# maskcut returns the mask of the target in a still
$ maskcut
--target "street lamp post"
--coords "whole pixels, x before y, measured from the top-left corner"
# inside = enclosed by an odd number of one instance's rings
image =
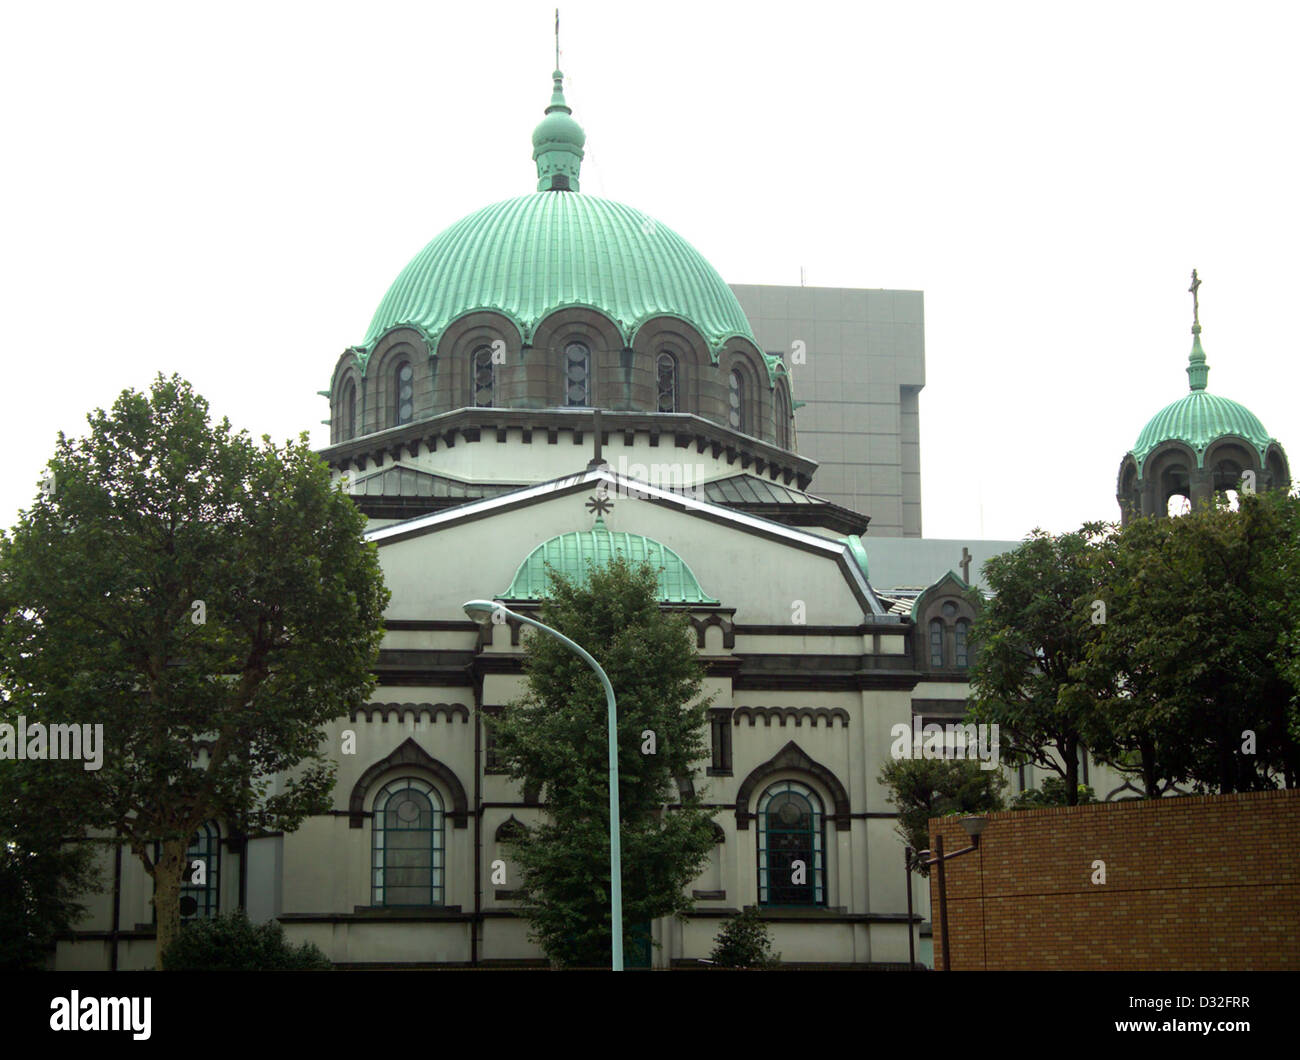
[[[465,611],[471,618],[478,619],[501,613],[545,632],[559,640],[584,660],[595,671],[604,689],[607,701],[610,844],[612,955],[612,971],[624,971],[619,791],[616,704],[614,691],[606,673],[594,658],[578,644],[552,628],[526,616],[508,610],[501,604],[486,600],[470,600],[463,605]]]
[[[960,850],[944,854],[942,834],[935,836],[935,851],[925,850],[919,852],[916,864],[937,867],[943,968],[945,972],[951,971],[950,954],[950,942],[947,917],[945,862],[979,849],[980,837],[987,823],[987,818],[975,815],[963,817],[959,820],[971,839],[971,845]]]

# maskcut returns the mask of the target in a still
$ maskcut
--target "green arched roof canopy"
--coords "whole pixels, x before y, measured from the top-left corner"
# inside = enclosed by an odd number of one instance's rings
[[[379,306],[361,347],[368,352],[387,331],[400,326],[415,326],[436,342],[450,322],[474,310],[497,310],[519,324],[527,342],[540,321],[557,309],[578,304],[601,310],[616,322],[630,346],[637,323],[664,313],[689,321],[705,338],[715,355],[730,338],[741,336],[758,345],[736,297],[713,267],[681,236],[631,206],[571,191],[545,191],[502,201],[471,214],[437,236],[402,271]]]
[[[1205,454],[1211,443],[1226,436],[1241,437],[1259,452],[1262,460],[1267,449],[1273,440],[1255,415],[1239,403],[1204,390],[1195,390],[1162,409],[1144,427],[1131,451],[1142,473],[1148,455],[1161,443],[1174,440],[1186,443],[1196,452],[1197,467],[1202,467]]]
[[[575,582],[585,583],[590,566],[604,566],[619,552],[635,565],[645,560],[658,569],[658,598],[662,603],[719,604],[718,600],[708,597],[687,564],[671,549],[645,536],[609,530],[599,516],[591,529],[560,534],[537,546],[520,565],[509,588],[498,597],[504,600],[540,600],[549,593],[550,583],[546,568],[547,563]]]
[[[1257,417],[1241,404],[1207,391],[1209,369],[1200,339],[1201,329],[1198,318],[1192,327],[1193,345],[1188,364],[1189,392],[1157,413],[1144,427],[1130,452],[1138,464],[1139,478],[1145,473],[1145,460],[1155,448],[1166,441],[1177,441],[1189,445],[1195,453],[1198,468],[1203,467],[1205,454],[1212,443],[1223,437],[1240,437],[1257,450],[1262,463],[1269,445],[1274,442]]]

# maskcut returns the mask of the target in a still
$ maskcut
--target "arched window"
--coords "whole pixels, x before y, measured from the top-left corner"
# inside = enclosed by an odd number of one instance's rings
[[[733,369],[729,376],[728,411],[730,427],[745,432],[747,428],[747,410],[745,406],[745,394],[744,377],[740,369]]]
[[[777,391],[777,399],[775,403],[776,429],[776,439],[778,447],[789,450],[790,446],[790,433],[792,414],[789,395],[783,384],[778,384]]]
[[[342,436],[344,440],[353,438],[356,434],[356,388],[354,382],[350,381],[344,387],[342,398],[341,420],[342,426]]]
[[[963,618],[958,620],[955,625],[955,666],[965,669],[969,664],[969,632],[970,624],[969,620]]]
[[[182,918],[190,917],[209,918],[217,915],[218,909],[220,866],[220,841],[219,830],[215,823],[209,822],[201,826],[187,850],[187,867],[181,892],[180,902]],[[201,870],[196,863],[202,863]]]
[[[373,903],[378,906],[423,906],[443,904],[444,882],[443,803],[436,789],[425,781],[413,778],[403,778],[389,783],[376,795],[373,817],[374,844],[372,866]]]
[[[825,906],[825,884],[824,817],[820,799],[810,788],[796,781],[778,781],[765,790],[758,802],[758,864],[760,905],[781,906]]]
[[[657,359],[658,412],[673,413],[678,411],[677,398],[677,365],[676,358],[668,353],[661,353]]]
[[[493,349],[487,345],[476,348],[472,356],[473,398],[475,407],[490,407],[496,404],[495,385],[495,366],[493,362]]]
[[[590,352],[587,346],[580,342],[571,342],[565,347],[564,362],[565,388],[565,405],[571,407],[587,407],[590,403]]]
[[[930,666],[940,668],[944,666],[944,624],[938,619],[933,619],[929,625]]]
[[[396,365],[393,371],[393,426],[410,423],[413,418],[414,373],[410,361],[403,360]]]
[[[179,898],[181,920],[215,917],[219,911],[220,851],[220,832],[215,822],[207,822],[199,828],[188,847]],[[155,843],[154,852],[155,864],[161,854],[161,844]],[[156,924],[156,908],[153,919]]]

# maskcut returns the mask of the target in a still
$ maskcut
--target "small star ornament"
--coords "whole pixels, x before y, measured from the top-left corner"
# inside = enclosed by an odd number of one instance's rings
[[[586,508],[595,515],[602,516],[612,511],[613,506],[613,502],[609,499],[607,490],[602,487],[595,495],[586,502]]]

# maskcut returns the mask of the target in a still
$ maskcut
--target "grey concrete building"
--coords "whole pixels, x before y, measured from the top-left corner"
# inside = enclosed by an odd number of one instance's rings
[[[870,515],[870,538],[922,536],[918,395],[925,382],[923,292],[732,284],[733,290],[763,350],[781,355],[791,375],[795,402],[802,403],[795,415],[798,452],[819,462],[813,492],[837,504]]]

